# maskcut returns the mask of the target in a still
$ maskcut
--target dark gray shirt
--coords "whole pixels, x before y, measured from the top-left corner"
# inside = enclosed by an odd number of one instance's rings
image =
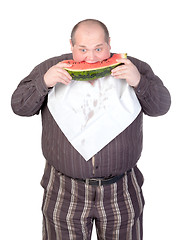
[[[44,79],[44,75],[49,68],[54,65],[63,60],[72,59],[72,54],[65,54],[60,56],[49,59],[35,67],[31,73],[27,77],[22,80],[15,91],[12,96],[12,108],[15,113],[22,116],[31,116],[37,114],[41,111],[42,117],[42,146],[43,154],[46,159],[48,164],[54,166],[57,170],[66,175],[75,178],[81,178],[83,179],[95,177],[107,177],[121,174],[135,166],[141,154],[142,148],[142,141],[143,129],[142,125],[143,119],[143,113],[152,116],[157,116],[165,114],[169,109],[171,101],[169,92],[158,77],[153,72],[148,64],[132,57],[127,57],[138,69],[141,75],[141,81],[135,91],[141,105],[142,110],[136,119],[121,133],[93,157],[87,161],[76,151],[64,135],[52,116],[47,106],[47,97],[49,90],[45,84]],[[112,131],[112,129],[106,129],[106,131]]]

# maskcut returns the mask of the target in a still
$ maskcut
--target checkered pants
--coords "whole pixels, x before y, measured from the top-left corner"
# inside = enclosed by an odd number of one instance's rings
[[[143,176],[137,167],[134,167],[129,173],[125,173],[122,179],[119,180],[115,183],[109,185],[95,186],[89,185],[83,182],[78,181],[65,176],[56,171],[53,167],[50,167],[50,173],[45,189],[42,208],[43,216],[43,240],[65,240],[69,239],[74,240],[90,240],[92,231],[93,223],[95,221],[97,236],[99,240],[143,240],[142,218],[143,214],[144,200],[141,188],[143,181]]]

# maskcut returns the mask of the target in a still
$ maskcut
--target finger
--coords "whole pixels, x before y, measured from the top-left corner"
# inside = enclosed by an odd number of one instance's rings
[[[60,82],[64,82],[68,83],[71,82],[71,79],[65,75],[65,74],[61,72],[57,72],[57,80]]]
[[[57,72],[62,74],[62,75],[64,79],[68,78],[67,79],[71,80],[72,78],[69,73],[65,70],[61,68],[57,68]],[[65,77],[66,75],[66,78]]]
[[[55,65],[61,68],[71,67],[72,65],[67,63],[59,62],[59,63]]]
[[[112,73],[116,73],[117,71],[121,71],[122,69],[122,71],[127,69],[128,68],[124,65],[120,65],[122,66],[119,66],[115,68],[110,72]]]
[[[62,78],[58,80],[58,82],[63,84],[67,85],[72,81],[68,80]]]
[[[117,79],[127,79],[127,74],[122,74],[118,75],[114,75],[113,77]]]
[[[111,73],[115,74],[120,73],[127,72],[128,71],[128,67],[127,67],[123,65],[123,66],[116,67],[116,68],[111,71]]]
[[[126,76],[127,75],[127,71],[125,70],[121,71],[118,71],[111,74],[113,77],[117,77]]]
[[[71,84],[69,83],[72,81],[64,81],[62,78],[59,82],[65,85]]]

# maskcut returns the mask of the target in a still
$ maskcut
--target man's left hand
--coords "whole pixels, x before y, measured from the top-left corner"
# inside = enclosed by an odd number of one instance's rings
[[[115,78],[121,79],[125,79],[129,85],[133,87],[137,87],[140,81],[141,76],[137,68],[129,59],[124,59],[124,58],[122,59],[118,59],[117,61],[121,63],[124,63],[124,65],[121,65],[115,68],[111,71],[111,75]]]

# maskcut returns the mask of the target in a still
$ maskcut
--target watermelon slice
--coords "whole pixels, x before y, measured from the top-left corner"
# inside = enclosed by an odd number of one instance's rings
[[[122,54],[112,54],[114,55],[110,58],[99,62],[93,63],[81,62],[77,62],[73,60],[65,60],[61,62],[66,63],[73,65],[71,67],[63,68],[68,71],[68,72],[71,76],[73,80],[84,81],[88,81],[93,80],[104,77],[111,74],[111,70],[117,66],[120,65],[124,64],[123,63],[119,63],[115,60],[122,58],[127,58],[127,54],[126,53]]]

